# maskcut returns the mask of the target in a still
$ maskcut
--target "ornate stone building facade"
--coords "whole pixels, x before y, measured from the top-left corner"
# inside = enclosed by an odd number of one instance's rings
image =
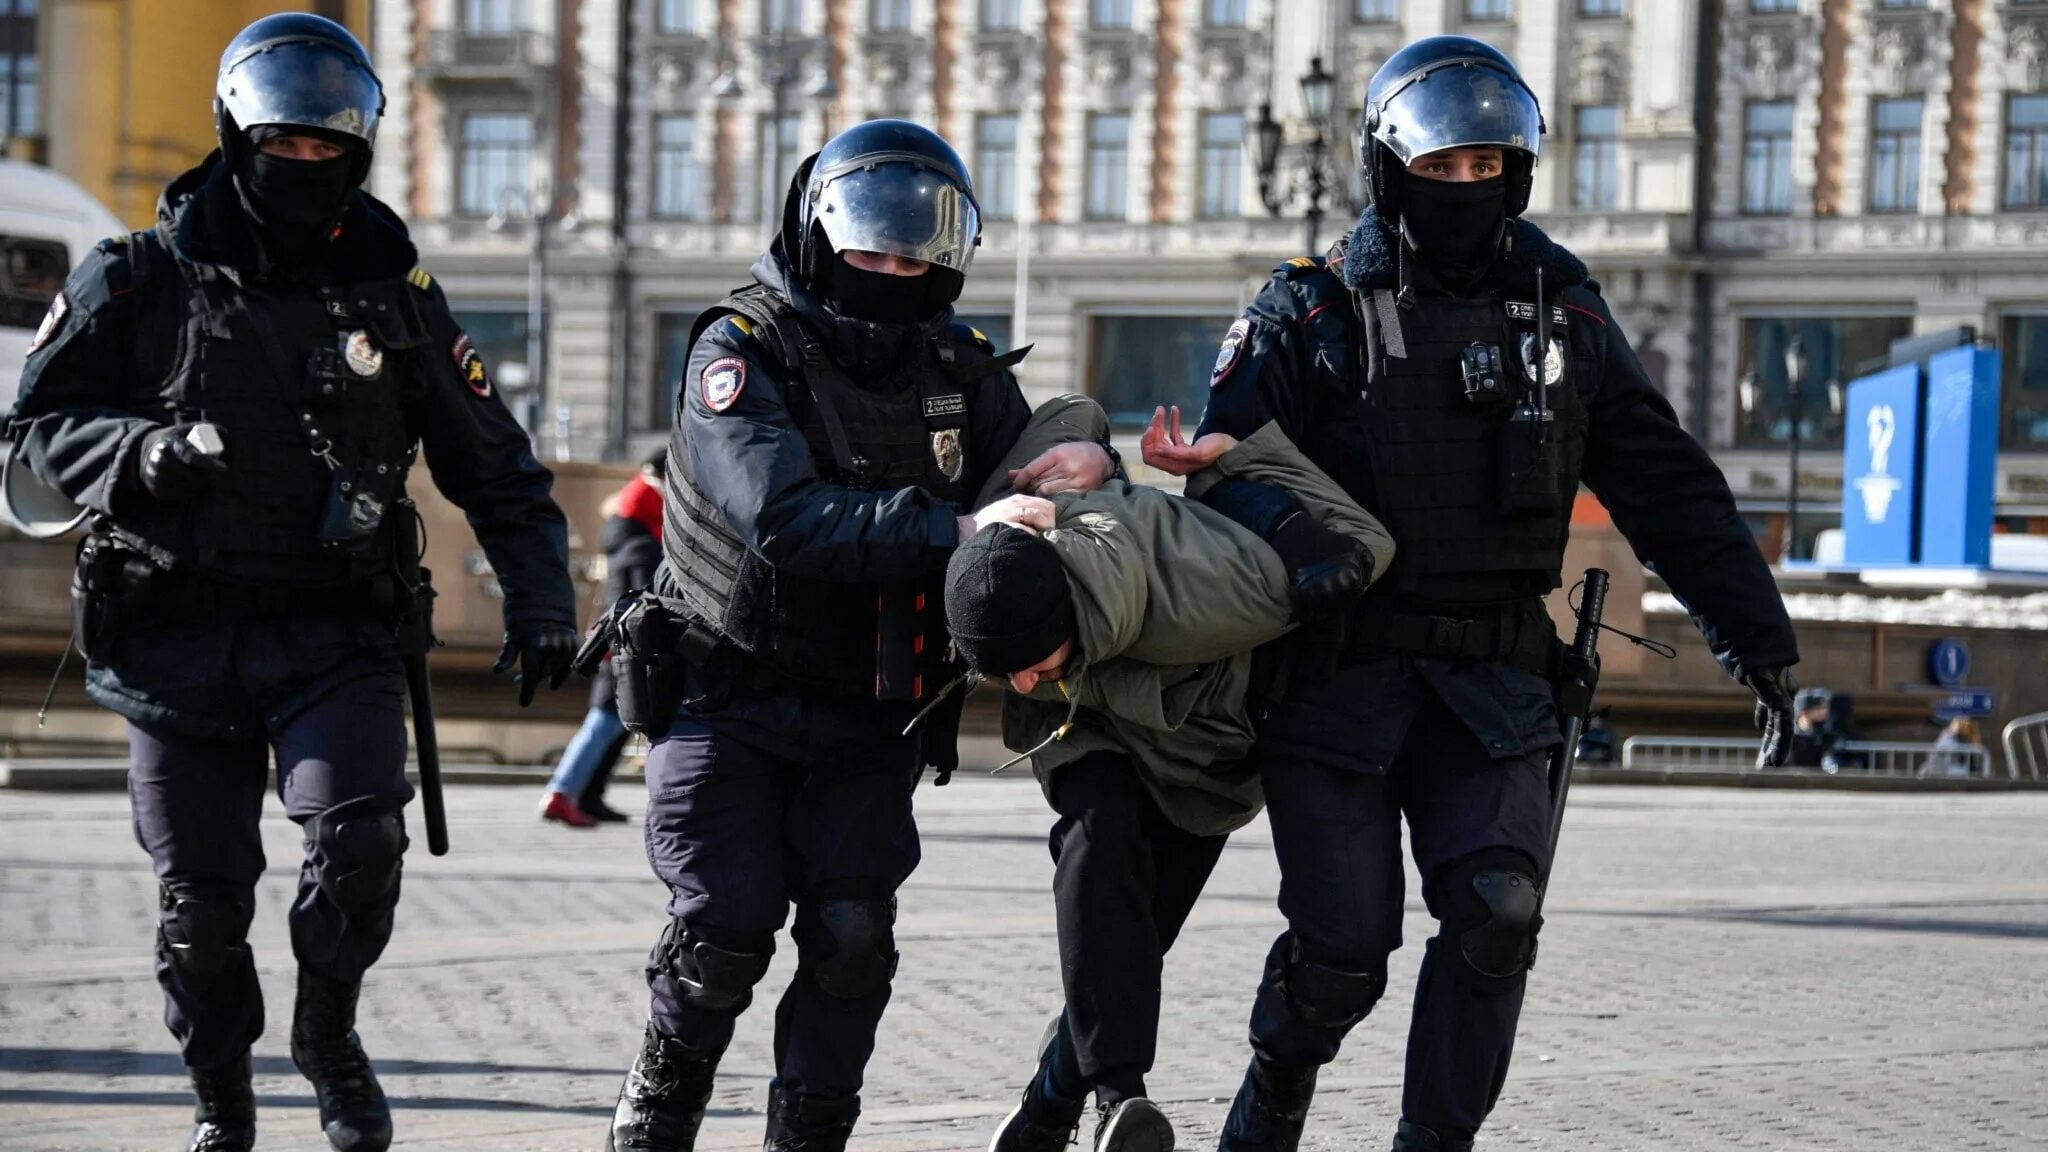
[[[1266,103],[1287,131],[1273,191],[1299,190],[1308,134],[1298,80],[1315,56],[1338,78],[1320,247],[1347,224],[1354,192],[1350,127],[1373,69],[1409,38],[1453,30],[1489,40],[1519,61],[1550,124],[1531,215],[1592,265],[1652,377],[1719,454],[1759,522],[1782,502],[1791,416],[1781,347],[1796,332],[1815,354],[1801,429],[1817,449],[1839,436],[1828,391],[1898,335],[1968,324],[2008,342],[2010,454],[2000,489],[2014,512],[2048,501],[2048,470],[2020,449],[2048,444],[2048,318],[2048,281],[2048,102],[2041,63],[2048,4],[2020,0],[982,0],[377,0],[373,46],[393,91],[376,186],[411,212],[428,261],[528,406],[546,455],[623,456],[662,435],[691,317],[746,277],[794,165],[839,127],[873,115],[900,115],[937,126],[971,163],[989,221],[960,311],[1002,342],[1036,346],[1022,374],[1032,394],[1087,390],[1129,422],[1161,401],[1198,407],[1218,336],[1275,263],[1302,251],[1301,197],[1272,217],[1243,141]],[[1817,523],[1832,516],[1837,465],[1823,447],[1802,467]],[[546,366],[541,385],[519,383],[535,352]]]

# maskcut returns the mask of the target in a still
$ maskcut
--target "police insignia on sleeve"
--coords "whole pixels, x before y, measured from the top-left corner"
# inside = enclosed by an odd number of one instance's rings
[[[745,361],[738,357],[725,357],[714,361],[705,367],[700,377],[700,382],[703,400],[707,408],[714,413],[724,412],[737,401],[745,385],[746,367]]]
[[[482,358],[467,333],[460,333],[451,350],[459,374],[467,386],[480,398],[489,398],[492,393],[492,385]]]
[[[374,343],[366,330],[356,330],[347,334],[344,344],[344,356],[351,371],[358,376],[369,378],[379,376],[383,365],[384,354]]]
[[[35,334],[28,352],[32,354],[40,349],[53,337],[60,327],[69,309],[68,300],[63,292],[59,292],[52,301]]]
[[[1224,382],[1238,364],[1244,343],[1250,332],[1249,320],[1240,316],[1231,326],[1224,339],[1213,368],[1209,383],[1212,389]]]
[[[932,450],[935,463],[941,474],[949,481],[959,481],[964,469],[964,452],[962,448],[961,431],[957,428],[935,430],[931,434]]]

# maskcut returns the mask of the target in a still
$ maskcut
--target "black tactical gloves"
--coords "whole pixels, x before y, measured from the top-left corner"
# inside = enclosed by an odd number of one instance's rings
[[[1356,540],[1321,525],[1304,508],[1286,517],[1267,539],[1288,569],[1290,596],[1298,618],[1305,619],[1348,608],[1365,591],[1372,562],[1366,548]]]
[[[508,633],[492,672],[499,675],[518,665],[515,681],[519,686],[521,708],[530,706],[540,680],[546,679],[551,690],[558,689],[569,675],[579,644],[579,637],[571,627],[550,624],[533,626]]]
[[[1755,695],[1754,722],[1763,735],[1757,763],[1758,769],[1783,766],[1789,759],[1794,728],[1794,701],[1797,685],[1789,667],[1765,667],[1749,672],[1742,682]]]
[[[155,430],[145,435],[141,446],[139,472],[143,486],[151,495],[161,500],[184,500],[200,495],[209,474],[218,474],[228,470],[217,430],[211,424],[185,423]]]

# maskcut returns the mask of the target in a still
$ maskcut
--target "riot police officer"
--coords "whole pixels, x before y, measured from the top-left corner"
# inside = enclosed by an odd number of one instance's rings
[[[1052,492],[1096,486],[1115,469],[1107,446],[1089,442],[1052,448],[1013,478],[1023,491],[969,515],[976,492],[1021,433],[1030,413],[1009,369],[1023,354],[998,355],[978,332],[951,319],[981,228],[970,178],[955,150],[928,128],[882,119],[847,128],[797,170],[778,237],[752,270],[756,281],[702,316],[679,393],[664,496],[667,517],[653,609],[637,610],[617,653],[622,717],[640,714],[649,731],[647,841],[651,866],[670,889],[669,922],[647,961],[651,1019],[615,1111],[611,1148],[668,1152],[693,1148],[719,1060],[795,906],[796,975],[778,1005],[765,1147],[782,1152],[843,1149],[859,1112],[859,1090],[895,969],[895,892],[920,859],[910,794],[923,766],[951,769],[959,698],[943,694],[957,677],[938,594],[955,543],[993,521],[1050,526]],[[671,695],[662,669],[671,651],[683,669]],[[667,619],[675,635],[650,642],[651,619]]]
[[[1440,927],[1427,946],[1416,995],[1396,1152],[1467,1150],[1503,1085],[1540,922],[1540,889],[1549,861],[1546,755],[1561,738],[1548,677],[1559,642],[1540,598],[1558,586],[1574,495],[1583,480],[1639,554],[1691,607],[1716,657],[1756,696],[1766,761],[1783,763],[1796,640],[1771,576],[1718,470],[1647,377],[1582,263],[1524,220],[1543,128],[1536,99],[1505,55],[1472,38],[1434,36],[1397,51],[1372,79],[1358,137],[1371,206],[1328,255],[1286,262],[1225,337],[1201,430],[1248,435],[1270,418],[1389,528],[1400,552],[1352,617],[1336,675],[1293,678],[1261,723],[1259,757],[1283,880],[1280,903],[1289,925],[1270,951],[1250,1022],[1253,1058],[1219,1143],[1225,1151],[1296,1148],[1318,1071],[1385,992],[1387,955],[1400,944],[1403,892],[1399,820],[1406,814],[1427,906]],[[1147,459],[1178,471],[1200,463],[1179,447]]]
[[[465,510],[504,587],[507,642],[499,667],[520,664],[522,706],[543,679],[560,683],[576,640],[564,518],[549,497],[550,481],[390,208],[361,192],[384,99],[366,51],[341,25],[307,14],[258,19],[232,41],[219,64],[215,105],[219,150],[164,190],[156,228],[105,242],[83,259],[52,306],[27,360],[9,432],[37,476],[96,514],[74,589],[91,698],[128,719],[134,826],[161,883],[156,970],[199,1103],[191,1149],[224,1152],[254,1145],[249,1049],[264,1027],[264,1007],[247,937],[264,860],[258,826],[271,752],[286,813],[304,828],[305,856],[289,920],[298,976],[290,1054],[313,1085],[326,1138],[342,1152],[379,1152],[393,1139],[389,1107],[353,1028],[360,983],[391,935],[406,837],[405,692],[394,622],[416,605],[416,517],[403,489],[422,444],[439,488]]]

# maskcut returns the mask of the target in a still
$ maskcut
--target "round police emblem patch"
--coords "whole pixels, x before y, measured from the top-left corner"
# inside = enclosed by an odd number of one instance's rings
[[[351,371],[361,377],[376,377],[381,371],[384,357],[382,351],[375,345],[367,331],[358,330],[348,333],[344,346],[345,358]]]
[[[1249,321],[1241,316],[1231,326],[1224,339],[1213,368],[1209,385],[1213,389],[1222,383],[1234,369],[1239,361],[1243,344],[1249,335]]]
[[[745,361],[737,357],[726,357],[714,361],[705,367],[700,377],[700,382],[704,404],[714,413],[726,411],[738,398],[744,387],[746,375]]]

